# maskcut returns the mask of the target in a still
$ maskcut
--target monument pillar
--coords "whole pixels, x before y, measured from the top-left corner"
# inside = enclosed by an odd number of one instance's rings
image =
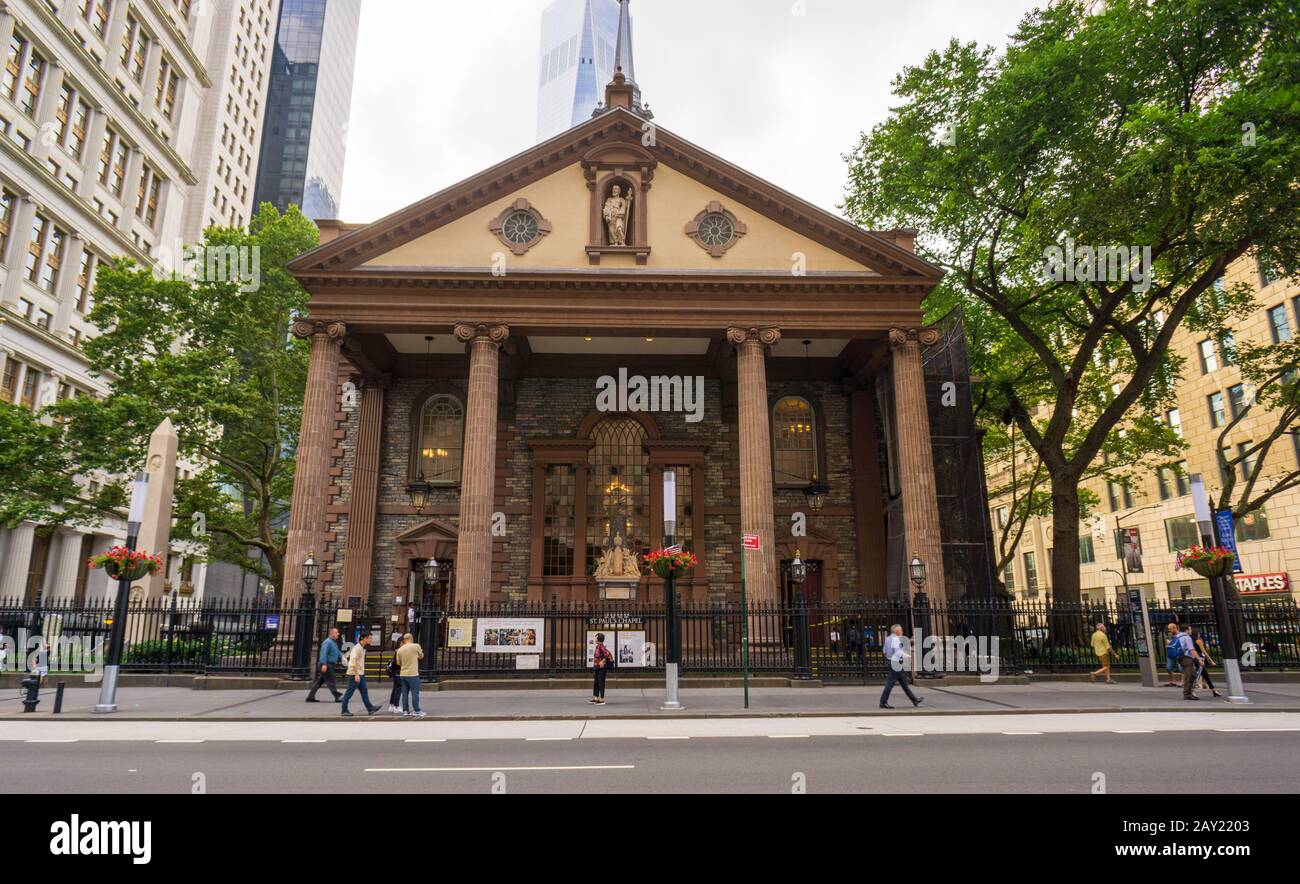
[[[492,566],[491,522],[494,503],[498,404],[499,352],[509,335],[509,326],[478,323],[459,323],[453,330],[458,340],[466,343],[470,360],[462,467],[456,562],[456,601],[485,602],[490,599]]]
[[[765,359],[770,348],[781,339],[780,329],[731,327],[727,331],[727,340],[736,348],[737,364],[741,531],[748,534],[759,534],[762,552],[750,555],[747,577],[748,598],[751,602],[773,604],[779,601],[774,542],[773,470]]]
[[[151,436],[144,470],[149,475],[145,509],[136,548],[162,558],[164,566],[158,573],[142,578],[133,590],[145,599],[155,599],[165,595],[163,587],[168,578],[167,567],[171,533],[178,444],[178,437],[168,417],[155,430]]]

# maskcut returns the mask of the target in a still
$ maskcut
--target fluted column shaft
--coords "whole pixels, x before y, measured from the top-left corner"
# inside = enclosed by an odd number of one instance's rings
[[[737,361],[741,531],[760,535],[760,553],[742,553],[748,556],[747,590],[749,599],[757,604],[778,602],[774,540],[773,472],[765,361],[768,349],[780,340],[780,330],[773,328],[760,329],[732,327],[727,330],[727,341],[736,347]]]
[[[892,356],[896,431],[907,562],[915,555],[926,564],[925,592],[932,602],[942,602],[946,596],[936,479],[920,346],[934,344],[939,337],[936,329],[890,329]],[[906,569],[903,579],[908,580]]]
[[[311,348],[298,449],[285,561],[284,598],[296,598],[304,589],[301,580],[301,566],[309,553],[314,553],[318,562],[322,562],[325,554],[326,515],[335,408],[338,395],[337,384],[341,349],[346,327],[343,322],[317,322],[302,319],[293,325],[294,335],[311,340]],[[322,578],[326,569],[323,565],[320,570]]]
[[[503,325],[463,323],[455,327],[456,338],[466,343],[470,359],[462,467],[456,565],[456,600],[461,601],[489,601],[491,592],[492,552],[491,522],[494,505],[499,371],[499,350],[508,337],[509,329]]]
[[[387,380],[366,378],[360,381],[361,386],[356,438],[356,445],[344,566],[343,597],[359,596],[369,600],[373,568],[373,551],[376,523],[380,461],[384,421],[384,403]]]

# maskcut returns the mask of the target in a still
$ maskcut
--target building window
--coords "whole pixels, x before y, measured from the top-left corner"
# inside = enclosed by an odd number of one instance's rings
[[[1218,344],[1222,359],[1224,365],[1237,365],[1237,358],[1235,337],[1232,332],[1224,332],[1218,339]]]
[[[599,422],[590,434],[593,442],[588,461],[587,514],[587,548],[584,574],[591,574],[612,532],[618,530],[626,539],[626,547],[641,555],[649,549],[648,513],[649,485],[648,456],[644,449],[645,429],[637,420],[622,416],[612,416]]]
[[[570,576],[573,572],[576,499],[576,476],[570,464],[550,464],[545,469],[545,492],[543,564],[543,576]]]
[[[1289,340],[1292,336],[1292,331],[1284,304],[1280,304],[1268,310],[1269,322],[1272,338],[1275,343],[1279,343]]]
[[[1259,459],[1259,450],[1250,442],[1237,444],[1237,453],[1242,481],[1248,481],[1257,468]]]
[[[1224,407],[1223,395],[1220,391],[1207,396],[1207,401],[1211,422],[1211,426],[1216,428],[1224,425],[1227,419]]]
[[[1095,553],[1093,541],[1091,534],[1084,534],[1079,537],[1078,543],[1079,559],[1080,564],[1090,564],[1095,562]]]
[[[1008,592],[1014,593],[1016,589],[1014,566],[1014,562],[1008,562],[1003,571],[1003,578],[1005,586]]]
[[[1109,500],[1111,511],[1117,511],[1121,509],[1127,509],[1133,507],[1133,500],[1131,492],[1127,485],[1117,482],[1107,482]]]
[[[1038,576],[1036,566],[1036,557],[1034,552],[1025,552],[1023,555],[1023,561],[1026,578],[1026,591],[1031,596],[1036,596],[1039,588]]]
[[[995,513],[996,523],[999,528],[1006,528],[1009,522],[1009,508],[1005,506],[996,508]]]
[[[1236,419],[1244,413],[1248,406],[1245,387],[1243,384],[1236,384],[1229,388],[1229,401],[1232,418]]]
[[[671,470],[676,474],[675,490],[677,519],[675,527],[674,542],[680,544],[685,552],[695,552],[694,538],[693,495],[692,467],[684,465],[679,466],[666,467],[665,471]]]
[[[1201,366],[1203,374],[1209,373],[1218,369],[1218,362],[1215,345],[1211,339],[1200,341],[1199,348]]]
[[[1268,539],[1270,535],[1268,521],[1265,512],[1261,509],[1248,513],[1235,521],[1235,533],[1237,542],[1247,542]]]
[[[795,396],[787,396],[778,401],[773,410],[774,458],[775,478],[777,485],[807,485],[817,473],[817,432],[815,412],[808,400]]]
[[[93,308],[93,296],[94,282],[98,267],[98,259],[88,248],[83,251],[74,291],[74,304],[77,312],[84,315]]]
[[[0,258],[7,252],[12,221],[17,198],[14,194],[4,188],[0,193]]]
[[[516,255],[523,255],[552,231],[552,226],[528,200],[521,198],[512,203],[489,223],[488,228],[496,237]],[[295,186],[290,183],[289,188]]]
[[[0,376],[0,401],[14,403],[17,392],[17,382],[20,365],[14,358],[10,357],[5,361],[3,372]]]
[[[719,202],[715,201],[708,204],[685,228],[686,235],[716,258],[720,258],[747,233],[747,226]]]
[[[1186,515],[1168,519],[1164,521],[1168,551],[1172,553],[1185,550],[1200,544],[1201,540],[1198,526],[1193,515]]]
[[[422,408],[420,424],[420,469],[427,481],[434,484],[455,484],[460,480],[464,429],[464,411],[460,400],[448,394],[439,394],[430,398]]]
[[[1183,432],[1181,424],[1181,414],[1178,408],[1167,410],[1166,416],[1167,422],[1171,429],[1181,438],[1183,437]]]
[[[1262,258],[1258,258],[1257,261],[1261,288],[1269,286],[1281,278],[1281,274],[1272,263]]]

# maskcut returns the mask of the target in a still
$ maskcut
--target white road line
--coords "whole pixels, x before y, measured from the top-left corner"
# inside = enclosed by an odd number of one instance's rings
[[[1007,732],[1002,732],[1002,735],[1042,735],[1042,732],[1034,731],[1011,731]]]
[[[169,743],[189,743],[191,744],[202,743],[205,741],[201,739],[161,739],[153,741],[160,744]]]
[[[472,767],[461,767],[389,768],[366,768],[363,772],[372,773],[446,772],[519,772],[538,771],[542,772],[559,771],[634,770],[636,765],[586,765],[584,766],[522,766],[516,767],[504,766]]]
[[[328,741],[324,739],[282,739],[280,743],[320,743],[322,744]]]
[[[1300,728],[1295,728],[1284,727],[1280,728],[1223,728],[1215,729],[1219,732],[1231,733],[1254,732],[1295,732],[1300,731]]]
[[[809,739],[811,735],[805,734],[768,734],[767,737],[771,739]]]
[[[528,737],[524,740],[531,742],[536,741],[536,742],[559,741],[570,741],[574,738],[565,736],[567,737]]]
[[[447,742],[446,738],[420,738],[418,739],[407,739],[403,742],[410,743],[442,743]]]
[[[663,736],[648,736],[644,739],[655,741],[666,740],[690,740],[691,736],[684,736],[667,735]]]
[[[922,736],[925,734],[918,732],[885,732],[881,735],[888,737],[917,737]]]
[[[1115,730],[1111,733],[1120,734],[1151,734],[1156,732],[1152,730]]]
[[[74,743],[79,741],[75,739],[29,739],[24,741],[27,743]]]

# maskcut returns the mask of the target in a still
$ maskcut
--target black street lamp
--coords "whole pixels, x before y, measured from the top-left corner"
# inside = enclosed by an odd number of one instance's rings
[[[801,560],[799,551],[796,550],[795,556],[791,564],[789,574],[789,579],[796,587],[800,587],[806,581],[807,575],[807,565]]]
[[[423,566],[423,577],[425,585],[432,585],[437,583],[441,577],[442,564],[437,561],[436,558],[430,557]]]
[[[319,573],[319,567],[314,555],[314,551],[310,551],[302,566],[302,580],[306,588],[307,593],[311,593],[315,582],[317,581]]]
[[[406,487],[412,506],[417,510],[417,515],[421,515],[423,510],[427,504],[432,490],[432,485],[425,479],[422,470],[417,475],[417,479]]]
[[[926,566],[923,560],[918,556],[914,554],[909,566],[910,577],[917,590],[914,600],[914,604],[918,606],[926,606],[927,600],[924,591],[924,586],[926,582]]]
[[[813,513],[820,512],[824,504],[826,496],[829,492],[829,486],[825,483],[819,480],[814,472],[812,482],[802,490],[808,502],[808,506]]]

